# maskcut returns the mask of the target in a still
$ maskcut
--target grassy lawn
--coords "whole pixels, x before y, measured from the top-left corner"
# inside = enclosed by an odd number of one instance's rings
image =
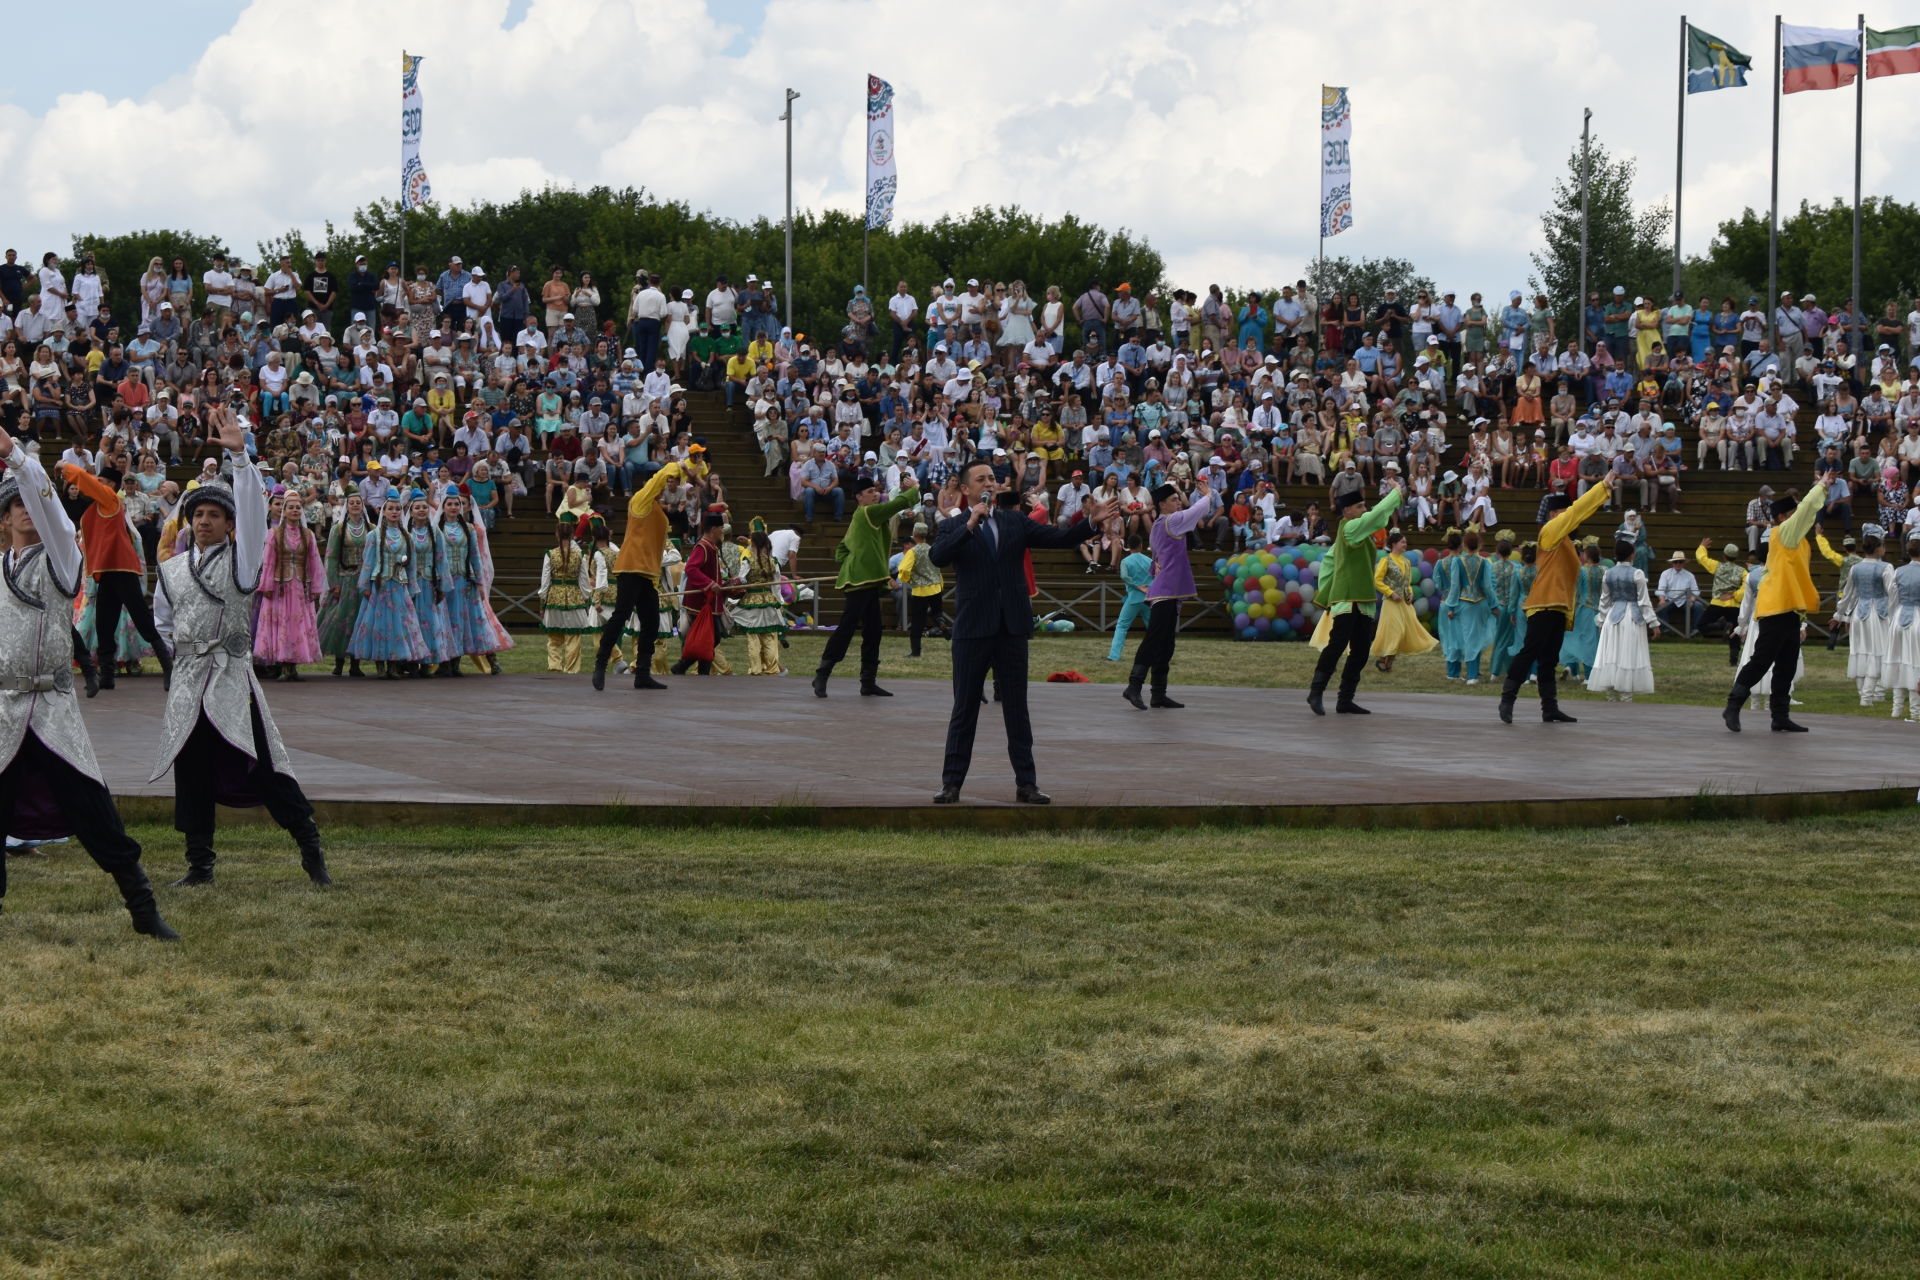
[[[103,878],[69,847],[18,860],[1,929],[10,968],[0,1048],[0,1273],[84,1276],[1332,1277],[1912,1276],[1920,1228],[1920,1027],[1911,978],[1920,908],[1920,821],[1904,813],[1781,827],[1745,824],[1457,835],[1267,831],[1006,838],[750,832],[343,830],[333,844],[338,890],[309,891],[277,833],[234,829],[216,890],[162,892],[185,945],[163,949],[128,933]],[[177,864],[177,836],[140,829],[157,865]],[[1293,648],[1243,648],[1265,668]]]
[[[1299,642],[1250,642],[1182,637],[1172,671],[1172,683],[1306,690],[1318,652]],[[1657,693],[1645,701],[1723,706],[1733,676],[1724,642],[1660,640],[1652,648]],[[1124,683],[1142,631],[1136,626],[1119,663],[1105,661],[1111,636],[1086,634],[1036,636],[1032,644],[1031,677],[1038,681],[1054,670],[1076,670],[1096,682]],[[1887,716],[1888,707],[1860,708],[1854,682],[1845,675],[1846,649],[1828,652],[1822,642],[1805,650],[1806,672],[1797,694],[1809,712]],[[1486,681],[1473,688],[1444,679],[1444,661],[1435,653],[1401,660],[1390,675],[1369,669],[1361,691],[1498,695],[1499,683]],[[909,659],[907,637],[889,631],[883,644],[882,679],[951,679],[949,648],[944,640],[925,640],[923,658]],[[825,634],[794,634],[785,657],[794,677],[811,676],[825,642]],[[504,656],[504,669],[514,673],[546,670],[544,638],[532,635],[516,637],[518,647]],[[737,673],[746,670],[744,642],[736,638],[721,645]],[[1562,698],[1570,702],[1604,697],[1586,693],[1583,684],[1562,682]],[[852,678],[858,674],[857,649],[836,673]],[[669,654],[678,657],[678,639],[669,642]],[[591,667],[591,647],[584,662]]]

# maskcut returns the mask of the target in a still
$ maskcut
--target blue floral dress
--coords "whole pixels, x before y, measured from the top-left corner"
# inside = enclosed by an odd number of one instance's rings
[[[443,662],[462,655],[450,626],[444,598],[447,587],[447,560],[445,544],[440,532],[430,524],[411,527],[408,531],[412,564],[412,598],[420,632],[428,651],[424,661]]]
[[[430,651],[421,634],[412,591],[411,538],[406,530],[382,523],[366,540],[358,584],[362,593],[372,593],[363,600],[347,651],[361,660],[399,662],[428,660]]]

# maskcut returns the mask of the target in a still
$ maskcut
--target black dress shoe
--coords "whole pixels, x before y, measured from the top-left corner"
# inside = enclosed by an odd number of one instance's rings
[[[1542,711],[1542,723],[1562,723],[1567,724],[1578,723],[1577,719],[1561,711],[1557,708]]]
[[[1042,805],[1051,803],[1051,797],[1039,789],[1037,785],[1031,784],[1018,785],[1016,791],[1016,798],[1020,803]]]
[[[214,883],[214,872],[209,868],[192,868],[186,875],[169,884],[168,888],[177,888],[198,887]]]
[[[960,787],[945,787],[933,797],[933,804],[953,804],[958,802],[960,795]]]

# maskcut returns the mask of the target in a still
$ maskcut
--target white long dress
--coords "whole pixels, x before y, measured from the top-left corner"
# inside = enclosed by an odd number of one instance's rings
[[[82,272],[77,274],[73,281],[73,301],[77,323],[84,328],[92,323],[98,316],[103,301],[103,287],[99,275]]]
[[[1035,305],[1031,297],[1022,295],[1008,299],[1001,311],[1002,331],[997,346],[1014,346],[1022,349],[1033,340],[1035,333],[1032,321]]]
[[[1648,629],[1656,620],[1644,573],[1628,564],[1617,564],[1604,574],[1598,603],[1599,635],[1595,658],[1586,686],[1592,692],[1611,692],[1629,695],[1653,693],[1655,686],[1650,660]]]
[[[678,361],[685,355],[690,337],[690,308],[684,300],[675,299],[668,304],[665,338],[668,356],[671,360]]]
[[[1848,624],[1848,676],[1857,681],[1864,701],[1883,687],[1883,671],[1893,631],[1892,602],[1895,589],[1895,570],[1882,559],[1867,559],[1853,566],[1849,575],[1846,617]]]
[[[1912,690],[1920,685],[1920,561],[1912,561],[1893,572],[1893,601],[1889,617],[1881,680],[1887,688]]]

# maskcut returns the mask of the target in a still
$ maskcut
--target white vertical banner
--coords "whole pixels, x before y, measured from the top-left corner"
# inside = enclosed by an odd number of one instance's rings
[[[403,51],[403,96],[401,209],[411,209],[431,201],[431,187],[419,153],[422,129],[422,96],[418,79],[419,66],[424,58],[408,55]]]
[[[1351,114],[1348,90],[1344,87],[1322,86],[1321,153],[1322,180],[1321,191],[1320,238],[1336,235],[1352,226],[1351,171],[1350,153],[1351,133]]]
[[[870,74],[868,78],[866,172],[867,180],[866,229],[883,229],[890,223],[897,186],[893,109],[894,91],[889,83]]]

